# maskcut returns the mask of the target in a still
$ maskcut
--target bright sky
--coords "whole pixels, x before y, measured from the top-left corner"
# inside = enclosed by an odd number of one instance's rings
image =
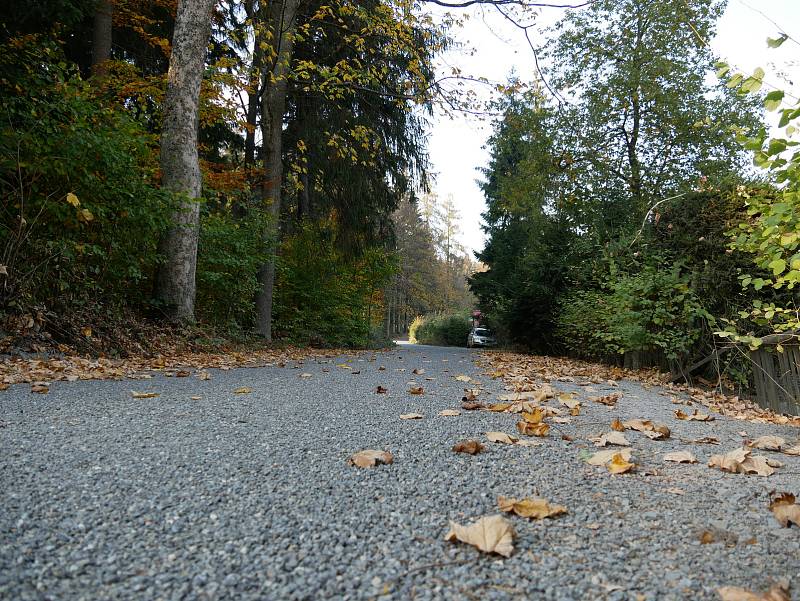
[[[759,65],[767,71],[766,81],[784,89],[800,90],[800,47],[788,41],[778,49],[767,49],[766,37],[778,37],[777,27],[768,20],[777,21],[795,39],[800,40],[800,0],[729,0],[728,7],[718,26],[718,36],[711,44],[716,54],[741,70],[750,73]],[[429,147],[435,178],[434,191],[441,199],[452,193],[461,214],[462,244],[470,251],[480,250],[484,243],[484,235],[480,228],[481,214],[485,209],[483,196],[476,182],[481,176],[479,169],[488,163],[488,153],[484,147],[491,132],[491,121],[458,114],[451,119],[438,113],[433,121],[429,139]],[[471,16],[465,26],[454,35],[464,45],[464,49],[449,52],[443,59],[442,74],[449,73],[451,65],[460,67],[465,75],[485,77],[492,81],[504,82],[513,71],[523,80],[530,80],[534,69],[533,56],[521,32],[505,21],[493,9],[477,7],[465,12]],[[564,13],[559,9],[544,9],[537,23],[545,25],[555,22]],[[779,76],[781,72],[795,75],[791,86]]]

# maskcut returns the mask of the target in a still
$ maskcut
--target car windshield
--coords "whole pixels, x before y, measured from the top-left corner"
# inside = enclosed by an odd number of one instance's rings
[[[476,328],[474,334],[480,336],[491,336],[491,334],[490,330],[483,328]]]

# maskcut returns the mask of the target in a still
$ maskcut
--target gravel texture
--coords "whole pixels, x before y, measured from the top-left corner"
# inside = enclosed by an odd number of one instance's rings
[[[0,599],[485,599],[608,600],[715,599],[718,585],[737,585],[760,590],[785,577],[800,591],[800,528],[781,528],[767,508],[769,490],[800,492],[800,458],[761,451],[785,463],[771,478],[728,474],[706,467],[709,455],[735,449],[747,435],[778,434],[796,443],[798,429],[718,418],[712,423],[676,421],[669,396],[627,381],[615,389],[625,394],[615,409],[584,400],[584,414],[553,430],[538,448],[489,444],[487,452],[474,456],[451,453],[453,443],[494,429],[516,434],[514,415],[464,411],[458,418],[437,416],[443,408],[459,408],[464,385],[453,377],[462,373],[478,378],[488,392],[501,392],[502,382],[480,375],[470,350],[404,346],[388,352],[308,361],[305,365],[210,372],[213,379],[155,377],[147,381],[55,382],[47,395],[30,394],[28,385],[15,385],[0,395]],[[537,495],[568,507],[567,516],[539,522],[512,518],[518,536],[512,558],[504,559],[443,540],[450,519],[462,522],[496,512],[496,497]],[[647,418],[666,423],[674,433],[668,441],[653,441],[630,431],[638,472],[615,476],[581,461],[581,452],[594,449],[585,438],[607,430],[612,419]],[[345,464],[350,453],[369,448],[392,451],[394,464],[362,470]],[[696,465],[662,463],[664,452],[691,449],[701,462]],[[721,446],[687,445],[684,441],[710,435],[720,438]],[[701,545],[699,533],[712,529],[723,542]],[[133,399],[130,390],[161,392],[159,398]],[[426,414],[423,420],[401,421],[397,416],[411,411]],[[426,388],[423,396],[407,394],[411,380]],[[587,394],[574,384],[554,382],[555,388]],[[254,389],[249,395],[232,392],[242,385]],[[389,389],[387,394],[375,394],[378,384]],[[595,384],[598,395],[613,389]]]

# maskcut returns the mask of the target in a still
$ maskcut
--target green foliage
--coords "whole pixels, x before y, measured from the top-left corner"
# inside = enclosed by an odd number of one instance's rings
[[[409,334],[411,342],[422,344],[454,346],[466,346],[467,338],[471,329],[471,319],[465,312],[460,314],[433,314],[422,317],[417,317],[412,323]]]
[[[157,242],[167,225],[172,200],[153,185],[157,166],[150,136],[122,111],[100,105],[89,86],[66,64],[57,46],[37,36],[14,38],[0,48],[0,183],[2,210],[0,214],[0,262],[7,270],[0,303],[4,307],[20,310],[36,304],[67,313],[89,305],[143,305],[149,293],[148,281],[158,261]]]
[[[253,299],[259,287],[257,276],[259,267],[268,260],[263,241],[267,214],[251,209],[247,219],[235,219],[226,208],[216,211],[204,210],[201,219],[201,228],[198,251],[197,284],[198,315],[201,320],[240,331],[253,325],[255,313]]]
[[[364,346],[369,344],[376,327],[382,320],[382,289],[396,269],[396,257],[381,247],[369,247],[357,255],[341,252],[336,241],[337,230],[331,223],[323,224],[304,223],[282,243],[278,258],[278,272],[276,280],[275,319],[278,336],[298,342],[339,346]]]

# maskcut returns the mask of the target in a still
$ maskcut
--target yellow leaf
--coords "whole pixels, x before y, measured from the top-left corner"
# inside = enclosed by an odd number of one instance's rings
[[[521,517],[540,519],[549,517],[553,517],[567,513],[566,507],[561,505],[551,505],[547,500],[540,498],[525,498],[520,500],[500,496],[498,499],[498,505],[501,511],[506,512],[512,512]]]
[[[146,398],[155,398],[161,395],[160,393],[154,392],[141,392],[131,391],[132,397],[133,398],[141,399]]]
[[[503,432],[496,432],[486,432],[486,437],[490,442],[508,444],[513,444],[519,440],[516,436],[510,435]]]
[[[609,472],[613,474],[620,474],[628,472],[635,466],[635,464],[626,460],[620,453],[616,453],[611,460],[606,466]]]
[[[516,425],[519,432],[525,435],[543,437],[547,436],[549,431],[550,426],[545,423],[541,423],[535,424],[524,421],[519,421]]]
[[[80,207],[80,202],[78,198],[74,193],[71,192],[66,195],[66,201],[71,205],[76,208]]]
[[[240,387],[234,390],[235,395],[236,394],[248,394],[253,392],[253,389],[249,387]]]
[[[450,521],[450,531],[445,535],[445,540],[452,542],[457,540],[474,546],[484,553],[495,553],[505,557],[510,557],[513,551],[514,530],[510,522],[500,515],[494,515],[481,518],[474,523],[466,526]]]

